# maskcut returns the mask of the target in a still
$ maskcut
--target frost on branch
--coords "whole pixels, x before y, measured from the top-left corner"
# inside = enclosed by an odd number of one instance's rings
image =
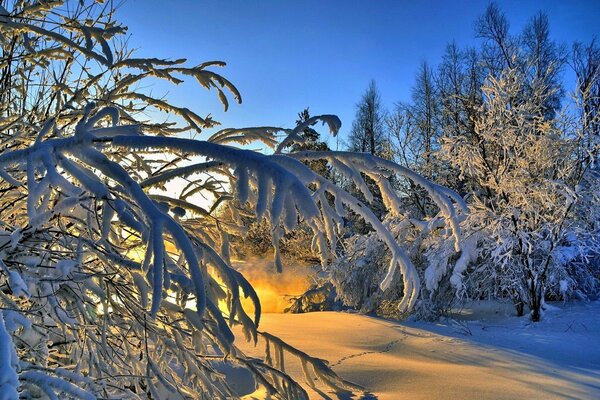
[[[271,223],[276,265],[284,269],[279,250],[279,238],[302,222],[313,232],[312,248],[325,266],[337,257],[337,239],[345,213],[350,209],[371,225],[393,255],[380,287],[387,289],[395,276],[403,281],[402,310],[410,310],[418,298],[420,279],[402,244],[364,203],[307,167],[302,161],[323,160],[362,188],[366,199],[370,198],[363,174],[377,181],[390,214],[401,214],[399,196],[386,179],[393,174],[403,176],[424,188],[441,209],[440,220],[452,232],[455,251],[461,246],[455,206],[463,204],[458,196],[391,162],[363,154],[303,152],[284,155],[285,148],[302,140],[299,131],[321,120],[334,133],[340,128],[339,118],[329,115],[315,116],[292,130],[267,127],[220,130],[202,141],[174,136],[187,130],[199,134],[218,123],[210,118],[137,89],[150,79],[163,79],[177,85],[189,76],[208,89],[215,89],[225,108],[229,105],[228,94],[238,101],[242,98],[230,82],[212,70],[225,64],[213,61],[189,67],[185,60],[135,59],[115,39],[126,30],[114,22],[109,5],[76,3],[72,8],[60,8],[60,2],[20,2],[2,15],[0,43],[5,59],[15,59],[1,70],[0,166],[0,307],[3,311],[0,333],[0,391],[32,398],[162,398],[168,394],[180,398],[235,398],[259,388],[283,398],[307,398],[305,390],[284,372],[284,354],[300,357],[310,386],[317,382],[339,392],[361,390],[336,376],[326,364],[259,330],[260,302],[250,283],[230,265],[229,237],[246,233],[244,218],[265,219]],[[239,325],[248,340],[267,340],[265,360],[248,358],[235,347],[233,325]],[[254,386],[241,394],[230,387],[226,366],[243,367],[253,378]],[[269,155],[233,146],[260,140],[274,149]],[[148,111],[173,116],[177,121],[158,123],[145,119]],[[163,190],[173,180],[186,181],[179,195]],[[198,194],[213,197],[212,207],[201,206],[194,200]],[[275,135],[281,131],[287,135],[280,143]],[[275,350],[276,362],[268,355]]]
[[[546,296],[565,300],[569,294],[584,299],[587,293],[594,293],[598,283],[595,262],[599,248],[597,243],[597,176],[596,167],[599,147],[596,135],[591,135],[573,124],[571,117],[560,114],[550,118],[540,105],[549,101],[553,93],[542,84],[526,90],[524,73],[517,69],[505,69],[499,77],[489,77],[482,88],[483,102],[474,121],[474,135],[459,134],[445,137],[441,152],[442,158],[455,163],[462,179],[468,182],[473,194],[465,224],[465,236],[470,237],[473,256],[478,262],[469,273],[469,294],[475,298],[510,298],[514,303],[518,314],[522,315],[526,305],[531,311],[533,321],[541,319]]]
[[[417,245],[403,229],[410,227],[420,231],[419,235],[424,237],[432,233],[434,229],[446,229],[451,253],[461,253],[461,236],[459,224],[459,210],[466,211],[466,204],[455,192],[435,184],[410,170],[387,160],[364,153],[328,152],[324,153],[303,151],[289,156],[304,161],[323,159],[329,163],[335,172],[354,183],[368,201],[373,202],[373,195],[363,176],[371,178],[377,184],[388,218],[384,223],[378,219],[368,206],[322,177],[318,178],[320,202],[324,209],[323,214],[328,222],[326,231],[329,241],[334,243],[341,230],[347,208],[363,218],[374,230],[374,234],[353,238],[347,246],[348,250],[344,257],[334,263],[332,273],[340,296],[348,296],[345,300],[347,305],[357,306],[367,311],[372,311],[380,294],[368,285],[376,281],[384,292],[395,282],[395,292],[388,297],[401,299],[397,304],[399,313],[411,312],[418,299],[421,287],[419,274],[410,255],[421,254],[420,240]],[[409,180],[425,190],[438,207],[439,213],[428,222],[418,221],[404,215],[401,198],[388,179],[391,175]],[[384,260],[388,263],[387,271],[383,275],[377,270]],[[384,255],[379,243],[384,243],[390,256]],[[332,197],[333,207],[328,204],[327,197]],[[397,269],[402,280],[395,279]],[[357,273],[360,277],[354,280]]]
[[[17,389],[18,391],[19,384],[17,372],[18,366],[18,360],[12,339],[7,330],[2,311],[0,311],[0,399],[5,400],[14,399],[18,398]]]

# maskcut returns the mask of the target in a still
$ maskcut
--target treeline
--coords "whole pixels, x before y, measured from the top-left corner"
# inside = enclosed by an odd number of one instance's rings
[[[389,112],[383,104],[373,80],[357,105],[356,115],[347,143],[347,150],[370,153],[399,163],[435,182],[453,189],[464,197],[469,207],[461,225],[466,244],[456,256],[443,244],[445,232],[437,232],[439,242],[421,241],[414,248],[413,260],[420,266],[424,285],[421,297],[425,308],[438,312],[449,304],[449,298],[511,298],[520,316],[528,307],[534,320],[540,319],[545,299],[591,298],[599,291],[598,246],[599,210],[597,197],[600,124],[600,48],[596,41],[566,45],[552,38],[547,16],[542,12],[532,16],[520,34],[511,33],[509,22],[498,6],[492,3],[474,25],[479,46],[462,49],[456,42],[449,43],[441,60],[435,66],[423,61],[416,76],[410,102],[399,103]],[[370,278],[361,275],[356,282],[336,272],[334,264],[332,275],[339,295],[352,297],[352,305],[372,312],[384,298],[373,300],[378,274]],[[433,218],[441,211],[426,196],[419,196],[413,182],[394,182],[397,191],[405,194],[406,217]],[[384,258],[365,260],[374,251],[362,240],[358,240],[341,264],[382,263]],[[398,240],[414,239],[420,235],[404,231]],[[567,87],[566,78],[570,74],[576,78],[574,87]],[[423,232],[423,227],[409,224],[405,228]],[[445,284],[445,294],[438,293]]]
[[[447,182],[443,170],[452,167],[447,165],[441,168],[439,154],[445,137],[461,135],[476,135],[475,122],[484,103],[486,81],[499,79],[509,71],[518,74],[522,89],[512,101],[517,103],[532,100],[547,121],[564,117],[565,110],[569,117],[579,117],[586,134],[600,135],[598,112],[600,105],[600,47],[594,37],[589,43],[575,42],[570,47],[552,38],[547,16],[541,11],[531,18],[520,34],[511,35],[509,22],[496,4],[492,3],[474,25],[475,36],[480,39],[480,47],[462,48],[455,42],[449,43],[439,63],[435,66],[426,61],[422,62],[415,77],[410,101],[397,103],[390,112],[382,103],[375,81],[371,81],[359,102],[346,146],[347,150],[367,152],[384,157],[388,157],[417,170],[429,178]],[[566,74],[575,75],[575,87],[566,87],[564,80]]]

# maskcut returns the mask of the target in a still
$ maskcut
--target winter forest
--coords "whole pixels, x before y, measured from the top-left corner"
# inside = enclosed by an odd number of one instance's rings
[[[171,100],[168,88],[184,86],[217,98],[224,111],[241,105],[244,94],[228,76],[224,61],[201,59],[202,54],[172,54],[169,58],[138,56],[144,47],[120,16],[120,3],[107,0],[4,0],[0,8],[0,399],[447,399],[600,399],[600,120],[600,39],[586,36],[571,44],[556,36],[544,10],[528,16],[523,30],[514,30],[500,3],[484,3],[475,21],[465,21],[476,46],[449,40],[441,58],[422,61],[415,76],[397,77],[411,87],[411,100],[385,103],[378,82],[365,77],[362,97],[356,99],[351,122],[307,104],[283,126],[232,126],[212,118],[217,111]]]

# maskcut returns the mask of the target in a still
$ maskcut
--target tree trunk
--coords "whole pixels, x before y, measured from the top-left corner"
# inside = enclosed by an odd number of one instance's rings
[[[541,312],[543,291],[543,287],[542,283],[537,280],[539,279],[531,279],[530,288],[530,299],[531,317],[532,321],[536,322],[540,321],[541,317]]]
[[[520,300],[519,299],[516,303],[515,301],[515,305],[517,316],[519,316],[520,317],[524,315],[524,302]]]

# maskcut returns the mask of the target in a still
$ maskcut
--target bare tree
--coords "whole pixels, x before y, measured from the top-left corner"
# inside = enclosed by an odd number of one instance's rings
[[[411,106],[408,111],[413,121],[413,126],[416,130],[416,135],[414,135],[420,147],[420,156],[415,168],[430,179],[436,175],[435,158],[434,153],[438,148],[441,131],[440,117],[441,115],[439,94],[435,82],[435,76],[433,71],[427,62],[423,62],[417,74],[415,85],[412,90],[412,101]]]
[[[356,107],[356,114],[354,119],[349,137],[349,151],[367,152],[374,155],[381,155],[384,147],[383,144],[385,126],[384,121],[386,113],[381,103],[381,99],[377,89],[376,82],[372,80],[369,85],[361,100]]]
[[[527,86],[526,91],[529,96],[538,91],[533,86],[538,86],[548,93],[544,95],[545,103],[540,105],[542,107],[547,118],[553,118],[560,108],[561,99],[564,95],[564,91],[562,87],[561,74],[566,61],[566,51],[564,47],[559,45],[550,38],[550,30],[547,16],[544,13],[540,12],[532,18],[526,26],[521,36],[521,40],[524,52],[523,56],[525,60],[523,64],[526,69]]]
[[[510,24],[496,3],[491,2],[483,16],[476,21],[475,28],[476,36],[483,39],[482,50],[482,59],[487,70],[493,75],[497,77],[501,74],[504,69],[516,67],[518,48],[516,39],[511,36],[509,32]]]
[[[592,40],[587,46],[581,43],[575,43],[573,47],[571,65],[577,77],[576,95],[581,106],[580,108],[581,112],[580,118],[582,122],[583,130],[586,135],[600,136],[600,48],[597,44],[596,40]]]

